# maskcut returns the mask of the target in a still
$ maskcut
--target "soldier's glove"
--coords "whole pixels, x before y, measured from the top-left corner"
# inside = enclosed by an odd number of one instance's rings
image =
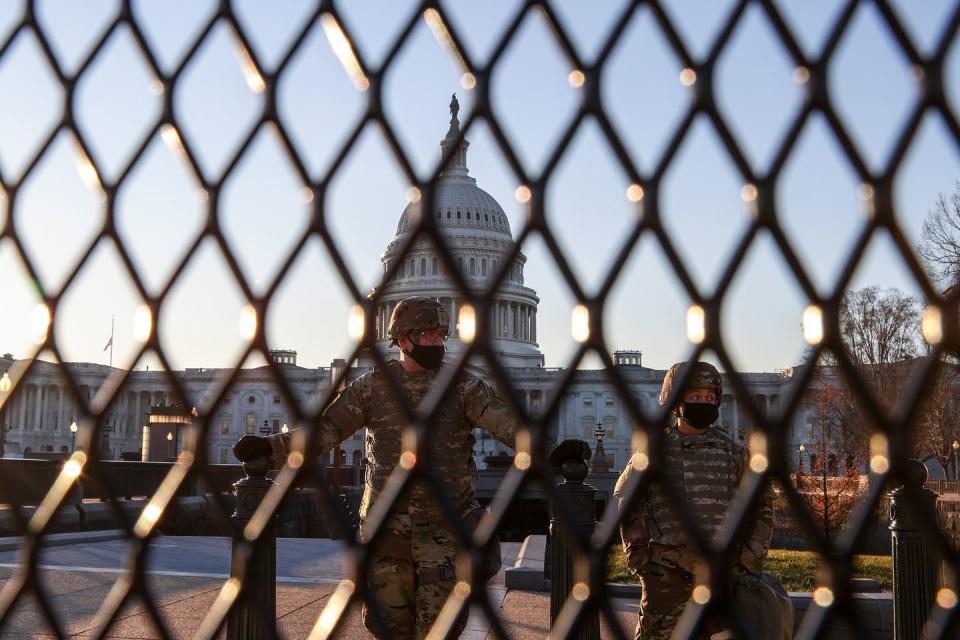
[[[273,451],[270,442],[265,438],[252,435],[245,435],[233,444],[233,453],[241,462],[249,462],[259,458],[271,458]]]
[[[566,439],[555,446],[549,454],[549,460],[551,464],[555,469],[559,469],[563,462],[570,460],[582,460],[589,461],[592,454],[591,449],[588,443],[582,440],[576,439]]]

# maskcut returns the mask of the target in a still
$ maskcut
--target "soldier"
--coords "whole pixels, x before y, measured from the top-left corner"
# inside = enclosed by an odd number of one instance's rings
[[[449,325],[449,314],[441,304],[432,298],[416,297],[401,300],[391,315],[388,331],[392,344],[400,346],[401,358],[356,379],[325,408],[318,426],[321,452],[325,452],[366,426],[366,455],[369,460],[360,512],[360,539],[365,542],[370,538],[364,521],[401,458],[402,434],[406,423],[389,390],[386,376],[392,376],[415,406],[427,395],[441,367]],[[388,625],[390,638],[424,638],[456,582],[455,561],[459,543],[429,488],[419,481],[393,506],[382,533],[371,547],[372,563],[367,579]],[[483,428],[504,444],[514,449],[516,434],[524,429],[507,403],[487,383],[464,371],[455,379],[455,391],[433,412],[432,465],[444,485],[432,489],[446,492],[468,524],[475,526],[484,512],[477,501],[470,466],[473,455],[473,427]],[[239,460],[268,455],[279,461],[289,451],[290,434],[278,434],[264,438],[246,435],[233,446]],[[365,604],[362,617],[365,628],[377,634]],[[488,563],[488,578],[499,569],[499,559]],[[462,632],[466,619],[457,621],[456,634]]]
[[[677,422],[667,428],[664,453],[667,463],[663,482],[670,483],[676,494],[686,497],[680,508],[688,509],[701,533],[709,539],[715,536],[723,523],[747,464],[747,451],[719,427],[711,426],[718,417],[722,388],[720,373],[709,362],[677,363],[667,371],[659,398],[660,405],[666,405],[673,384],[692,366],[684,392],[672,410]],[[655,484],[640,494],[624,515],[621,526],[621,535],[630,568],[638,574],[642,583],[641,610],[635,635],[637,640],[665,640],[670,637],[691,595],[697,557],[687,541],[684,529],[662,489]],[[736,563],[732,570],[735,576],[759,576],[773,533],[773,491],[768,485],[760,502],[760,506],[731,554]],[[618,480],[614,492],[624,508],[622,493],[631,476],[640,473],[644,465],[635,465],[632,458]],[[733,638],[723,624],[711,619],[707,624],[707,636]],[[780,633],[763,637],[780,637]]]

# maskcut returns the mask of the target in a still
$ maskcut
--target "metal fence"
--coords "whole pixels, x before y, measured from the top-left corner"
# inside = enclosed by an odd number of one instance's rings
[[[508,21],[489,60],[473,58],[441,3],[426,0],[403,23],[379,67],[372,66],[359,48],[345,48],[355,77],[361,80],[366,108],[326,175],[315,178],[307,169],[277,108],[277,86],[313,25],[323,20],[352,42],[353,38],[333,1],[319,1],[274,69],[259,60],[230,1],[224,0],[171,73],[163,71],[130,2],[124,2],[75,71],[60,65],[33,2],[25,2],[18,22],[0,45],[1,62],[19,38],[31,32],[66,96],[58,125],[18,177],[0,176],[6,216],[0,239],[10,241],[34,283],[42,282],[16,227],[20,189],[62,130],[74,136],[103,192],[108,218],[61,290],[37,288],[52,317],[100,239],[112,241],[153,318],[158,318],[169,291],[205,238],[215,241],[236,283],[260,319],[265,317],[281,281],[308,240],[321,240],[352,298],[364,310],[365,336],[350,361],[366,348],[379,361],[374,344],[378,293],[369,298],[357,285],[325,221],[326,192],[335,173],[367,123],[378,125],[407,181],[419,189],[425,210],[432,210],[435,181],[454,148],[426,181],[418,175],[382,107],[384,81],[418,21],[425,18],[443,27],[449,51],[475,83],[475,105],[460,134],[465,136],[481,121],[487,125],[515,180],[528,188],[528,224],[515,240],[512,258],[533,235],[541,237],[577,303],[588,310],[589,332],[542,415],[529,414],[488,344],[489,298],[472,289],[458,269],[431,216],[423,216],[401,256],[420,238],[434,243],[451,279],[480,321],[468,354],[486,357],[492,376],[532,434],[532,461],[512,467],[495,501],[491,520],[471,539],[463,525],[457,529],[467,544],[481,543],[495,532],[511,499],[532,484],[555,496],[545,455],[545,437],[578,362],[591,351],[603,361],[610,382],[621,399],[633,397],[625,381],[611,361],[602,322],[609,293],[641,239],[651,237],[662,250],[688,297],[704,311],[704,331],[689,358],[712,351],[726,370],[736,371],[720,327],[721,304],[758,233],[768,231],[796,284],[823,315],[823,333],[809,359],[831,351],[883,443],[871,453],[884,459],[880,475],[894,484],[905,474],[912,426],[940,353],[960,347],[955,310],[960,289],[945,299],[929,281],[898,221],[893,192],[895,178],[927,112],[938,113],[953,145],[960,149],[960,124],[945,95],[946,57],[960,24],[960,4],[953,7],[930,54],[922,53],[887,0],[873,0],[891,40],[920,76],[919,95],[888,159],[873,172],[836,112],[827,77],[835,53],[860,2],[844,2],[818,55],[807,54],[772,0],[737,1],[704,57],[694,56],[661,2],[651,0],[628,3],[593,60],[578,50],[551,2],[525,2]],[[843,355],[838,302],[875,233],[887,233],[930,304],[941,311],[943,338],[932,347],[932,361],[914,377],[905,402],[889,413],[874,400],[856,365]],[[713,126],[731,165],[747,187],[755,215],[738,243],[713,294],[701,292],[665,231],[660,199],[662,181],[697,116],[703,115]],[[803,129],[814,114],[822,115],[845,160],[857,175],[872,214],[847,256],[829,297],[820,294],[792,248],[776,198],[779,181]],[[591,296],[577,280],[549,222],[545,193],[558,164],[580,126],[590,119],[598,125],[610,155],[637,189],[637,220],[598,292]],[[272,285],[260,296],[246,280],[218,224],[222,186],[251,147],[257,132],[272,127],[301,185],[313,192],[314,217]],[[145,286],[115,225],[114,210],[118,191],[144,154],[148,141],[161,130],[177,132],[189,170],[207,194],[207,226],[158,295]],[[767,173],[757,173],[716,103],[716,62],[750,6],[760,7],[804,82],[803,106],[790,122]],[[640,9],[649,10],[674,55],[682,62],[693,95],[656,166],[645,173],[634,163],[609,115],[599,82],[611,53]],[[528,175],[491,99],[491,78],[523,23],[540,11],[571,68],[582,73],[582,98],[576,115],[560,135],[541,174]],[[214,27],[227,24],[245,52],[250,69],[262,80],[266,106],[221,174],[211,178],[198,167],[196,143],[183,128],[173,99],[186,66],[202,50]],[[77,83],[94,68],[111,33],[126,26],[163,95],[162,112],[134,155],[114,180],[106,178],[75,114]],[[765,483],[779,480],[816,552],[826,561],[830,602],[807,612],[800,635],[817,638],[836,619],[848,620],[853,631],[859,630],[848,580],[858,535],[835,541],[824,539],[789,480],[793,455],[787,425],[798,410],[814,369],[800,369],[796,391],[783,401],[779,415],[771,416],[753,405],[746,384],[735,375],[729,378],[755,431],[766,435],[765,464],[755,466],[734,508],[732,522],[747,519]],[[112,475],[98,458],[100,419],[119,395],[84,404],[77,448],[31,519],[21,521],[23,572],[0,592],[0,629],[24,599],[35,595],[46,625],[62,638],[66,633],[37,578],[39,550],[52,515],[64,504],[78,475],[101,485],[97,494],[121,498]],[[157,519],[184,481],[209,477],[206,444],[218,398],[200,412],[185,451],[136,522],[117,508],[116,517],[129,538],[130,576],[118,583],[98,610],[98,638],[131,598],[140,598],[163,636],[172,635],[149,591],[144,556]],[[618,542],[618,513],[613,505],[594,535],[576,541],[590,569],[583,577],[585,587],[567,600],[553,634],[565,638],[588,612],[598,610],[615,637],[624,637],[603,580],[607,549]],[[666,462],[660,457],[666,414],[648,415],[634,402],[627,407],[633,422],[647,436],[650,464],[638,491],[662,480]],[[287,466],[259,510],[264,515],[278,507],[282,494],[306,477],[314,487],[329,487],[326,471],[307,454],[299,466]],[[319,638],[335,633],[347,609],[365,595],[362,583],[345,580],[324,611]],[[199,636],[213,637],[248,586],[223,589],[205,619]],[[299,405],[279,366],[270,362],[273,382],[299,423],[311,430],[318,416]],[[479,605],[497,637],[507,634],[483,588],[473,588],[458,606]],[[429,408],[410,406],[400,394],[397,399],[422,443],[433,427]],[[434,482],[428,449],[416,451],[421,464],[394,472],[399,480]],[[729,576],[711,575],[713,598],[699,608],[700,618],[728,606],[723,587]],[[874,481],[850,527],[855,533],[879,501],[886,483]],[[717,561],[733,538],[732,530],[714,545],[689,531],[702,556]],[[140,353],[155,352],[167,370],[172,370],[154,326]],[[258,353],[271,362],[262,322],[245,354]],[[941,638],[956,620],[957,606],[935,610]],[[176,375],[167,376],[174,402],[190,407],[188,394]],[[255,541],[268,519],[255,517],[240,535]],[[933,513],[924,513],[930,533],[944,549],[948,548]],[[55,321],[40,348],[60,356]],[[67,367],[61,367],[69,394],[85,398]],[[360,542],[349,541],[347,552],[366,562]],[[495,280],[503,283],[511,261],[503,259]],[[32,365],[0,397],[6,403]],[[397,259],[383,278],[394,277],[405,260]],[[457,517],[449,496],[442,496],[447,516]],[[331,512],[340,513],[334,495],[324,493]],[[237,370],[219,391],[227,394]],[[228,527],[229,513],[215,514]]]

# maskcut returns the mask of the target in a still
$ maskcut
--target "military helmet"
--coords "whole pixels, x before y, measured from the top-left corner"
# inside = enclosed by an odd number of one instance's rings
[[[706,362],[698,361],[696,362],[684,362],[675,364],[666,372],[658,402],[662,406],[667,403],[674,380],[682,378],[688,367],[692,366],[693,370],[688,377],[684,390],[707,390],[714,391],[718,404],[722,395],[722,380],[719,372],[714,366]]]
[[[427,331],[442,328],[445,332],[449,332],[450,319],[446,308],[433,298],[425,297],[409,297],[400,301],[393,310],[388,327],[388,335],[391,339],[391,345],[397,344],[398,338],[414,331]]]

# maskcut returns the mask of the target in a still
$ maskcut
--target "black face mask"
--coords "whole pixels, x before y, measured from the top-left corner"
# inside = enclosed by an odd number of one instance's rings
[[[717,404],[709,403],[682,402],[681,406],[682,408],[681,415],[685,421],[689,423],[694,429],[705,429],[715,422],[719,416],[719,408]]]
[[[442,345],[432,346],[413,344],[412,350],[404,352],[415,361],[422,368],[428,370],[436,369],[441,366],[443,358],[445,354],[445,347]]]

